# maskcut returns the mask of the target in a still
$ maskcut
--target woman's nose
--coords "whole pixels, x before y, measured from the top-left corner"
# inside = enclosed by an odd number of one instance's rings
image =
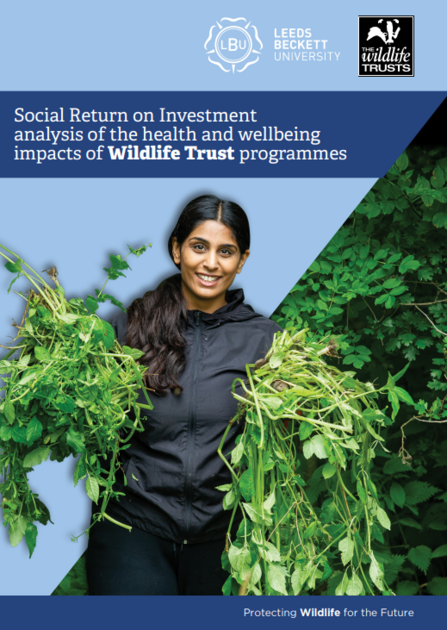
[[[217,252],[211,250],[207,252],[207,256],[204,262],[204,266],[211,271],[211,270],[216,269],[218,265]]]

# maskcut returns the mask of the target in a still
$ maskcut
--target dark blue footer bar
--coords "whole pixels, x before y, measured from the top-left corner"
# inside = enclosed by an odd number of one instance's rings
[[[204,628],[215,630],[266,628],[341,628],[345,629],[362,627],[386,629],[426,627],[430,624],[443,627],[447,609],[447,597],[309,597],[164,597],[22,597],[4,596],[1,601],[3,627],[33,627],[57,628],[67,630],[83,628],[151,628],[165,630],[172,628]]]

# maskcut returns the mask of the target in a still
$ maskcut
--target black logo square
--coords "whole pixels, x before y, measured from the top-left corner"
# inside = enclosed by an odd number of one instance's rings
[[[359,46],[358,76],[414,77],[414,16],[359,16],[359,24],[358,28]]]

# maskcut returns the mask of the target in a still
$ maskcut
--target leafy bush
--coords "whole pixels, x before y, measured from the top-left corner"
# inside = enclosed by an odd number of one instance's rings
[[[447,410],[444,404],[447,387],[447,163],[446,150],[411,147],[397,161],[384,178],[379,179],[343,226],[334,236],[275,312],[273,318],[285,328],[308,327],[316,342],[330,331],[340,340],[340,356],[336,363],[340,368],[356,369],[359,380],[374,382],[378,387],[386,382],[388,373],[396,374],[410,361],[410,366],[402,380],[402,391],[396,395],[404,403],[396,424],[382,433],[391,452],[376,450],[372,479],[393,515],[391,531],[377,541],[386,580],[398,595],[429,594],[436,595],[447,594],[445,533],[447,529],[447,495],[446,488],[447,444]],[[331,580],[327,592],[332,594]]]

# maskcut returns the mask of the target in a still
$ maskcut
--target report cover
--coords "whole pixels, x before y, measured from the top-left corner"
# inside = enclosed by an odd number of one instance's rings
[[[126,3],[99,1],[69,9],[51,1],[2,6],[4,66],[1,82],[0,157],[2,220],[0,243],[7,258],[1,282],[0,344],[8,346],[17,333],[10,325],[27,326],[34,360],[52,362],[38,347],[45,345],[32,329],[33,312],[22,321],[29,282],[22,272],[27,264],[48,282],[55,273],[67,300],[90,296],[88,310],[108,321],[117,310],[116,303],[101,300],[101,288],[109,275],[108,293],[125,306],[177,271],[166,246],[180,214],[190,201],[209,194],[238,204],[248,215],[251,235],[250,254],[234,284],[257,313],[271,318],[291,335],[306,327],[307,344],[335,338],[339,347],[326,362],[377,389],[389,385],[383,405],[364,403],[372,414],[367,429],[375,455],[364,455],[378,476],[342,475],[343,459],[355,460],[359,446],[343,443],[344,454],[332,456],[319,407],[310,411],[285,374],[267,382],[286,383],[261,404],[265,417],[282,417],[285,432],[294,431],[286,418],[287,389],[292,389],[295,416],[307,409],[311,433],[296,429],[294,483],[307,497],[294,525],[279,501],[294,505],[286,490],[288,462],[261,460],[271,492],[256,497],[250,486],[241,488],[256,465],[247,457],[232,474],[239,482],[225,489],[227,508],[240,499],[250,531],[227,542],[225,595],[262,595],[256,600],[223,599],[236,623],[267,623],[263,617],[333,619],[333,623],[366,616],[397,624],[393,601],[363,597],[384,593],[398,598],[408,624],[439,612],[445,588],[445,433],[443,425],[445,290],[443,242],[447,145],[437,122],[405,150],[446,97],[446,81],[440,71],[445,57],[442,44],[443,7],[435,1],[419,8],[415,2],[371,6],[368,2],[320,3],[318,8],[290,2],[266,8],[245,3],[154,4],[137,0]],[[99,499],[100,488],[72,457],[85,451],[85,431],[67,420],[73,412],[64,387],[56,407],[61,418],[45,440],[46,419],[30,410],[35,400],[49,400],[42,371],[20,395],[9,390],[1,404],[2,436],[12,455],[30,453],[26,466],[31,487],[48,509],[52,521],[32,527],[11,486],[3,512],[11,517],[1,538],[2,574],[0,592],[4,595],[51,595],[87,548],[92,499]],[[296,595],[324,595],[317,603],[302,604]],[[269,365],[279,376],[284,356],[280,352]],[[185,596],[174,601],[192,612],[197,605]],[[166,606],[159,597],[150,603],[157,617]],[[71,600],[52,598],[52,605],[70,610]],[[367,422],[368,413],[353,406],[349,413]],[[399,598],[413,594],[437,596],[434,608],[425,597]],[[76,329],[77,338],[87,344],[89,331]],[[126,476],[132,487],[139,484],[137,471]],[[4,480],[13,465],[12,458],[4,463]],[[283,481],[269,473],[269,466],[285,475]],[[75,326],[72,312],[68,311],[64,325]],[[390,443],[382,448],[379,424]],[[263,596],[276,596],[274,609]],[[403,433],[400,426],[417,416]],[[201,282],[213,283],[211,271]]]

